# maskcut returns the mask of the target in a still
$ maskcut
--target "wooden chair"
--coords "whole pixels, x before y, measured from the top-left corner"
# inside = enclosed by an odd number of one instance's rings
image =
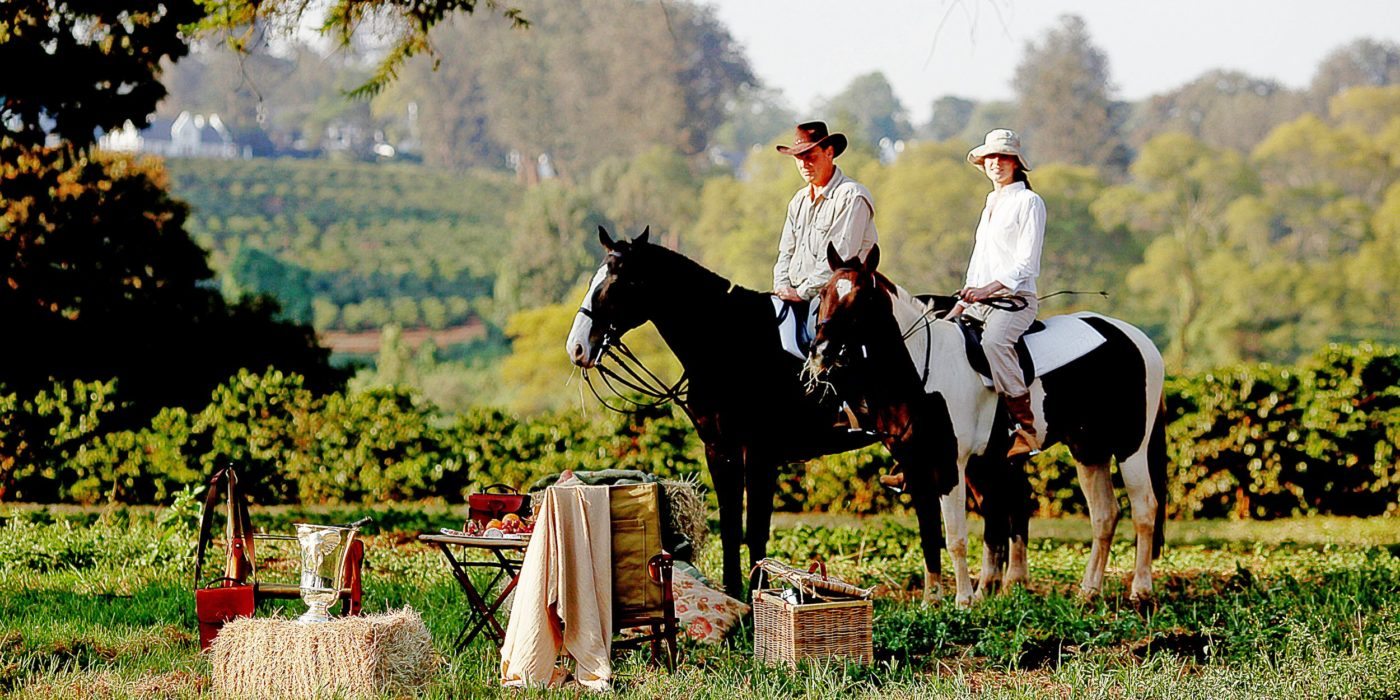
[[[651,662],[664,664],[668,670],[674,670],[677,658],[678,621],[676,617],[672,584],[673,558],[662,550],[659,490],[657,483],[610,486],[610,508],[612,535],[613,613],[615,633],[637,628],[646,628],[645,634],[614,640],[613,648],[639,648],[645,644],[651,645]]]

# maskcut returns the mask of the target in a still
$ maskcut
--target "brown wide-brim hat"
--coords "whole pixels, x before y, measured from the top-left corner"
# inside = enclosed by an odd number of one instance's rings
[[[814,148],[830,145],[833,149],[833,158],[842,154],[848,144],[846,136],[841,133],[829,133],[826,124],[821,121],[813,121],[800,124],[795,128],[793,146],[776,146],[777,151],[786,155],[799,156]]]
[[[976,166],[980,167],[987,156],[994,154],[1012,155],[1018,159],[1022,170],[1027,171],[1032,170],[1021,150],[1021,139],[1017,133],[1008,129],[995,129],[987,133],[983,144],[971,150],[967,156],[968,162]]]

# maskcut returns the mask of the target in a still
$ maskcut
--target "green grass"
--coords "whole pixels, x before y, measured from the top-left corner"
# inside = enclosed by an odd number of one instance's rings
[[[650,668],[641,654],[618,660],[617,695],[627,698],[881,698],[1180,697],[1387,698],[1400,694],[1400,529],[1393,520],[1299,519],[1260,523],[1170,522],[1168,548],[1157,566],[1157,601],[1148,607],[1126,601],[1123,578],[1132,556],[1123,530],[1115,545],[1104,596],[1084,603],[1074,594],[1087,551],[1087,521],[1034,521],[1030,556],[1033,584],[964,610],[946,602],[926,606],[903,588],[920,580],[920,556],[908,520],[783,517],[775,530],[772,554],[797,563],[818,554],[840,575],[867,584],[893,584],[895,592],[877,602],[875,624],[876,665],[816,664],[792,671],[755,664],[748,628],[722,647],[685,646],[682,666],[673,674]],[[197,653],[188,557],[188,521],[148,511],[74,520],[12,511],[0,529],[0,693],[17,697],[211,697],[208,662]],[[393,533],[371,536],[366,576],[367,610],[378,611],[410,605],[421,612],[445,660],[423,698],[516,697],[521,694],[497,688],[495,650],[481,639],[460,656],[447,649],[464,603],[436,552]],[[717,574],[714,542],[701,556],[701,568]],[[578,690],[524,695],[576,697]]]

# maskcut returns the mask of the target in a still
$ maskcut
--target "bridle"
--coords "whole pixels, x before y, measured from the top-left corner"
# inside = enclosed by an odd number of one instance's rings
[[[673,402],[689,415],[688,394],[688,375],[684,373],[675,383],[668,384],[647,367],[621,340],[621,336],[632,327],[621,330],[615,320],[600,319],[591,309],[581,306],[577,311],[602,328],[601,339],[593,367],[603,379],[603,383],[613,395],[632,406],[616,406],[605,399],[593,382],[591,374],[585,368],[582,374],[585,382],[599,403],[609,410],[623,414],[632,414],[653,411]],[[652,400],[639,401],[624,393],[624,389]],[[618,366],[616,370],[602,363],[607,358]]]

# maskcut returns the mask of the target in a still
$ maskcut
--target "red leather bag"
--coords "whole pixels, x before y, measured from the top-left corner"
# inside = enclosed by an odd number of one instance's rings
[[[195,598],[201,651],[207,650],[225,623],[239,617],[249,617],[253,615],[255,606],[254,586],[250,584],[239,585],[226,581],[227,585],[220,587],[208,587],[196,589]]]
[[[522,517],[527,517],[531,514],[529,494],[519,494],[515,489],[503,484],[494,484],[484,488],[482,492],[468,495],[469,519],[483,526],[492,519],[502,519],[505,515],[513,513]]]

